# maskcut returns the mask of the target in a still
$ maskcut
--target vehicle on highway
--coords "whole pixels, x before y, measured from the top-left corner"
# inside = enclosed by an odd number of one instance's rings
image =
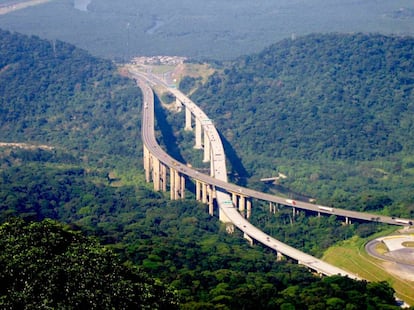
[[[395,219],[395,222],[408,225],[412,225],[412,221],[400,219]]]
[[[318,209],[325,211],[333,212],[333,208],[332,207],[318,206]]]
[[[291,199],[286,199],[286,201],[287,203],[292,205],[296,205],[296,201]]]

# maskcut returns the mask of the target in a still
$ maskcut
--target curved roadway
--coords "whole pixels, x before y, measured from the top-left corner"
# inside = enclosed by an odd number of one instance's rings
[[[221,211],[230,219],[233,224],[246,234],[259,242],[272,249],[298,261],[299,263],[308,267],[313,270],[326,275],[341,275],[356,279],[361,279],[353,274],[334,266],[285,244],[265,233],[248,222],[238,211],[233,205],[232,201],[229,198],[229,194],[225,191],[229,191],[238,193],[243,192],[245,195],[254,194],[250,196],[256,196],[259,192],[253,191],[246,188],[242,188],[238,186],[198,172],[177,161],[162,150],[156,140],[154,130],[154,95],[150,86],[140,76],[138,79],[138,84],[142,90],[144,98],[144,103],[142,129],[142,136],[143,142],[153,156],[157,157],[161,162],[192,178],[215,186],[217,199]],[[261,193],[265,196],[258,197],[272,197],[272,201],[285,204],[285,199],[279,198],[266,194]]]
[[[205,180],[207,182],[218,187],[234,193],[266,201],[280,204],[310,211],[340,216],[346,218],[363,220],[403,226],[408,225],[412,225],[412,220],[408,219],[399,219],[392,217],[375,214],[328,207],[302,201],[287,199],[283,197],[269,194],[236,185],[235,184],[227,183],[227,174],[222,175],[217,171],[215,171],[215,179],[211,178],[209,181]],[[198,108],[196,117],[207,118],[203,112],[188,98],[179,91],[173,88],[171,88],[164,82],[152,74],[147,74],[133,71],[135,72],[130,72],[133,76],[139,79],[143,79],[154,85],[160,85],[166,88],[178,98],[185,105],[190,105],[192,109]],[[218,164],[217,161],[221,161],[223,159],[214,157],[214,167],[221,168],[223,164],[225,170],[225,163]],[[181,172],[193,178],[196,176],[185,173],[185,171],[179,170]],[[218,142],[212,147],[218,148],[219,143]],[[171,162],[166,164],[171,164]]]

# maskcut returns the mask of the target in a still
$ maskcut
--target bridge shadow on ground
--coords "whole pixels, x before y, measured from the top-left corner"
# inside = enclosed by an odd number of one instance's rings
[[[160,100],[157,96],[154,96],[154,109],[156,120],[156,128],[161,131],[162,138],[161,143],[169,155],[178,161],[184,163],[185,161],[182,155],[176,138],[173,133],[172,128],[167,120],[167,112],[162,108]],[[242,186],[246,186],[249,175],[241,160],[234,149],[226,138],[219,132],[219,135],[222,141],[226,157],[231,166],[230,178],[232,182],[234,182]]]
[[[177,140],[173,133],[172,129],[167,120],[167,115],[165,111],[161,106],[161,102],[157,96],[154,96],[154,109],[156,120],[156,129],[160,130],[162,138],[159,144],[162,144],[166,151],[170,156],[174,158],[178,161],[183,163],[185,161],[181,153],[178,145]]]
[[[221,139],[223,143],[223,147],[226,155],[226,158],[231,165],[231,169],[230,176],[231,181],[242,186],[246,186],[248,177],[250,176],[244,166],[240,158],[234,149],[226,138],[219,132],[218,132]]]
[[[166,111],[162,108],[161,103],[158,96],[154,95],[154,110],[156,122],[156,127],[161,133],[162,138],[157,140],[159,144],[163,146],[168,154],[179,162],[184,163],[186,162],[182,155],[176,138],[173,133],[172,128],[167,120],[167,116]],[[186,186],[191,192],[195,192],[195,184],[192,182],[186,182]]]

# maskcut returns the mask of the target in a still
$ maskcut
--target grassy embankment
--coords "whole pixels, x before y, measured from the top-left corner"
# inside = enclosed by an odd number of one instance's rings
[[[396,292],[397,296],[410,305],[414,305],[414,281],[406,280],[387,270],[392,263],[383,261],[370,256],[365,250],[365,244],[370,240],[357,237],[354,237],[336,246],[329,248],[325,253],[322,259],[334,265],[354,273],[361,277],[371,281],[386,281],[391,284]],[[391,229],[385,233],[389,234],[392,229]]]

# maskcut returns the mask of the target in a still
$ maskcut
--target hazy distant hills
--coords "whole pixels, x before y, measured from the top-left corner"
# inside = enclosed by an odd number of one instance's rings
[[[258,51],[282,39],[313,33],[340,32],[358,32],[409,35],[414,35],[414,2],[409,0],[379,1],[375,0],[355,1],[333,0],[301,0],[297,1],[283,0],[262,0],[257,2],[248,0],[231,1],[201,0],[171,0],[167,1],[131,0],[114,1],[110,0],[54,0],[41,5],[35,6],[0,16],[0,27],[6,29],[28,34],[35,34],[46,39],[59,39],[85,49],[96,55],[119,60],[128,60],[131,56],[146,55],[175,55],[201,58],[228,59]]]

